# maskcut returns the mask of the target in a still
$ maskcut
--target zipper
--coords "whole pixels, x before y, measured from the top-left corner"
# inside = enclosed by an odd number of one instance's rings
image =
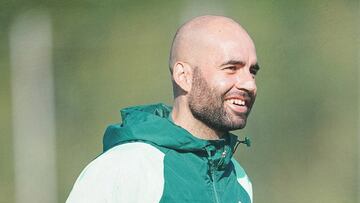
[[[212,184],[212,188],[214,195],[215,203],[220,203],[220,202],[217,191],[216,186],[215,172],[216,168],[213,159],[212,161],[212,157],[210,149],[206,148],[205,149],[206,153],[207,151],[208,157],[209,169],[210,173],[210,177]]]
[[[213,190],[215,198],[216,203],[220,203],[216,188],[215,180],[215,176],[213,168],[213,166],[211,163],[211,168],[210,170],[212,182]]]

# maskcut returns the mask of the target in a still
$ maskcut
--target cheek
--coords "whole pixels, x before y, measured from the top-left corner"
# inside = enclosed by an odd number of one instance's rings
[[[214,78],[213,84],[213,88],[214,87],[219,90],[222,90],[223,92],[228,90],[232,88],[235,84],[236,83],[236,79],[231,77],[216,77],[218,78]]]

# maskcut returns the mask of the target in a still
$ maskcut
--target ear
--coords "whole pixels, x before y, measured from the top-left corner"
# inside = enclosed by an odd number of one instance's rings
[[[187,92],[188,92],[191,90],[192,80],[192,69],[189,64],[182,62],[176,62],[173,67],[173,79],[180,88]]]

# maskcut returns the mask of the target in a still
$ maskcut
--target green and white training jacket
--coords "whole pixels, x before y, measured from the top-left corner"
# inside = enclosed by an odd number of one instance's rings
[[[157,202],[168,203],[182,203],[186,202],[201,203],[252,203],[252,185],[243,169],[236,160],[232,158],[233,152],[237,137],[230,133],[225,139],[208,141],[197,138],[184,129],[174,124],[169,117],[172,108],[161,103],[153,105],[132,107],[121,110],[123,123],[109,126],[106,131],[103,140],[104,152],[87,166],[78,177],[68,198],[66,203],[96,203],[141,203],[153,203]]]

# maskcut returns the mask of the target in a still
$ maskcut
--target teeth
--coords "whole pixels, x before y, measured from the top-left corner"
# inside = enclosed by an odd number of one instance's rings
[[[245,105],[245,101],[237,99],[230,99],[230,101],[229,99],[230,103],[243,106]]]

